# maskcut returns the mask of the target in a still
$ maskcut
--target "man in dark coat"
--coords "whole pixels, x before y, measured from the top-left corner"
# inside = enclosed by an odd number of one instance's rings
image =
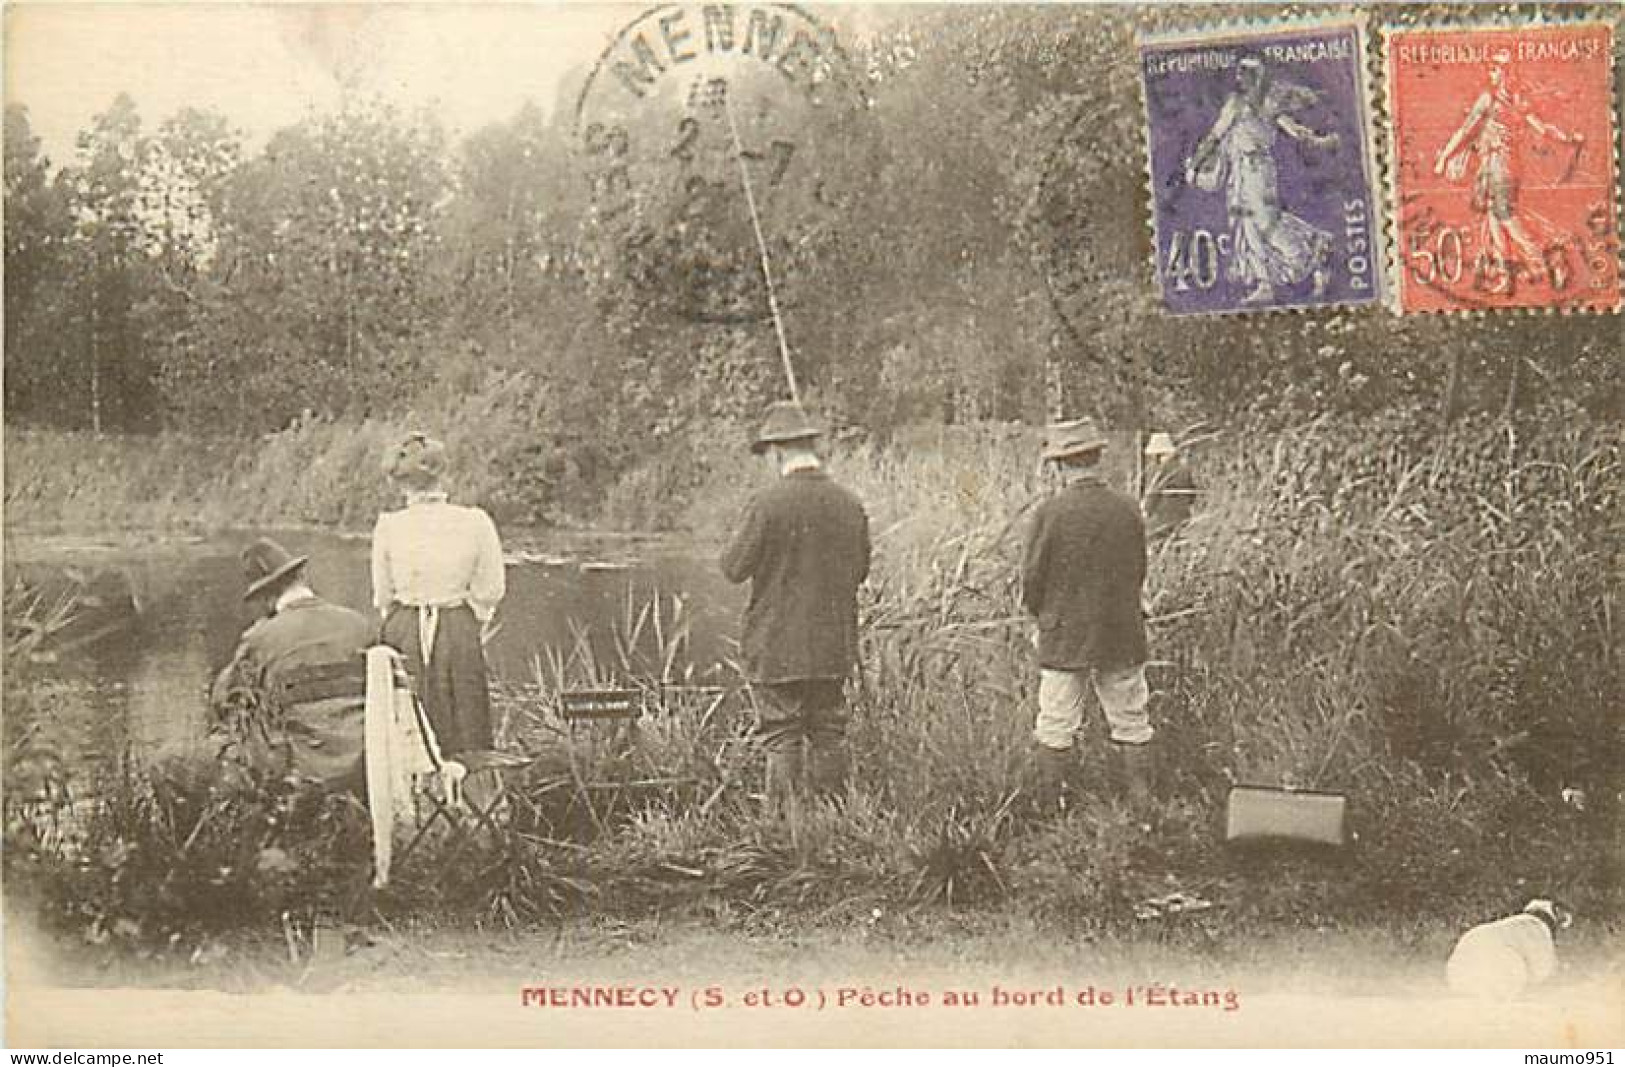
[[[741,644],[767,763],[768,797],[780,808],[796,793],[804,771],[815,792],[827,794],[840,788],[846,773],[846,713],[843,686],[857,662],[856,592],[869,571],[870,555],[868,520],[859,500],[828,478],[812,445],[821,429],[794,402],[772,404],[752,451],[768,456],[779,481],[751,499],[741,525],[721,560],[722,573],[733,583],[750,581],[750,598],[744,615]]]
[[[231,660],[215,679],[210,703],[223,717],[246,708],[251,712],[228,724],[249,761],[275,773],[297,775],[331,789],[364,793],[365,648],[374,643],[375,627],[363,614],[319,599],[304,579],[305,556],[294,557],[274,541],[260,539],[244,550],[243,558],[250,582],[244,600],[259,602],[267,612],[244,633]]]
[[[1047,807],[1061,802],[1073,758],[1074,735],[1082,724],[1087,691],[1092,687],[1106,715],[1120,781],[1133,803],[1142,807],[1150,798],[1149,743],[1153,735],[1146,710],[1149,696],[1144,671],[1147,649],[1140,599],[1146,568],[1145,529],[1135,500],[1106,485],[1098,466],[1108,442],[1088,418],[1052,425],[1047,436],[1044,458],[1059,467],[1065,486],[1038,508],[1026,542],[1022,570],[1023,605],[1038,622],[1039,708],[1034,733],[1042,800]]]
[[[1179,457],[1178,449],[1171,435],[1165,432],[1153,432],[1143,452],[1147,462],[1145,478],[1144,511],[1149,539],[1158,541],[1176,532],[1192,516],[1198,491],[1194,479]]]

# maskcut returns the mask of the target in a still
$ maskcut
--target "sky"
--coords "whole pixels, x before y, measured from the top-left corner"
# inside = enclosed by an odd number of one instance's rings
[[[406,108],[429,107],[454,137],[513,116],[528,98],[549,111],[566,73],[587,71],[619,30],[652,4],[561,0],[521,3],[218,3],[66,2],[62,0],[13,0],[5,3],[3,62],[5,102],[23,104],[46,153],[58,166],[70,160],[78,133],[121,92],[129,93],[148,129],[188,105],[222,113],[254,149],[277,129],[338,106],[346,93],[383,98]],[[818,5],[818,13],[847,39],[887,18],[864,4]]]
[[[186,106],[221,112],[256,147],[277,129],[338,105],[346,92],[383,98],[406,107],[429,106],[454,136],[512,116],[527,98],[549,109],[564,74],[591,65],[619,28],[646,8],[641,4],[187,4],[22,2],[5,4],[4,99],[27,106],[32,127],[53,163],[69,161],[77,134],[122,91],[131,94],[147,129]]]

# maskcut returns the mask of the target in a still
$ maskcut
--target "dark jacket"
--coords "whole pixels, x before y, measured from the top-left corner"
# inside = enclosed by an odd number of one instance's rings
[[[750,598],[743,620],[742,648],[749,681],[764,684],[797,680],[847,677],[857,660],[856,590],[868,573],[871,552],[867,517],[858,499],[818,470],[793,472],[751,499],[741,527],[720,561],[723,573],[731,582],[751,582]]]
[[[1146,571],[1145,529],[1134,499],[1092,478],[1070,485],[1041,505],[1030,529],[1023,558],[1022,589],[1024,607],[1039,621],[1039,665],[1053,670],[1117,670],[1142,665],[1147,653],[1140,594]]]
[[[1170,532],[1189,520],[1194,508],[1197,492],[1195,481],[1186,467],[1175,458],[1156,473],[1146,491],[1144,502],[1145,521],[1150,536],[1157,537]]]
[[[376,626],[358,612],[313,597],[294,601],[275,614],[258,621],[245,632],[231,661],[216,680],[211,698],[217,708],[224,707],[230,688],[241,685],[255,692],[268,712],[275,758],[285,769],[328,783],[356,770],[364,745],[365,649],[375,642]]]

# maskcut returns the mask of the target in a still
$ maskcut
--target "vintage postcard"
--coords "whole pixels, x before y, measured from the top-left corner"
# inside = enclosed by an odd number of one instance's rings
[[[1142,40],[1140,50],[1146,109],[1150,191],[1154,215],[1157,277],[1166,307],[1177,314],[1369,303],[1378,299],[1381,274],[1381,237],[1372,177],[1364,36],[1359,22],[1330,22],[1296,26],[1226,27]]]
[[[19,4],[4,8],[4,1041],[84,1065],[86,1050],[683,1046],[1194,1047],[1509,1047],[1589,1065],[1625,1038],[1620,617],[1616,576],[1625,403],[1614,315],[1412,315],[1401,311],[1618,307],[1616,7],[1553,24],[1447,5],[881,4]]]
[[[1617,311],[1621,304],[1614,24],[1604,22],[1419,27],[1389,31],[1384,37],[1388,123],[1394,155],[1390,163],[1398,305],[1403,312],[1496,310]]]

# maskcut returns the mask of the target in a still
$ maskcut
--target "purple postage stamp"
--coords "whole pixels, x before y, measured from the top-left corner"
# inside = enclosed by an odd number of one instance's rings
[[[1369,303],[1378,299],[1382,272],[1380,226],[1371,165],[1364,29],[1357,20],[1338,20],[1274,26],[1240,27],[1140,38],[1139,53],[1145,96],[1156,273],[1166,309],[1177,314],[1220,313]]]

